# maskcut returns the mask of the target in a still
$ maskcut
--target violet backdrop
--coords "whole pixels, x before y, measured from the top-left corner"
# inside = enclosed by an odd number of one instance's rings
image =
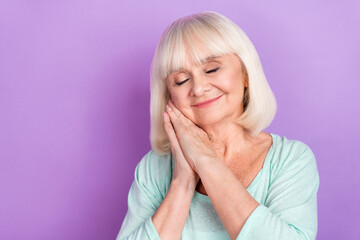
[[[275,119],[266,131],[302,141],[312,149],[317,159],[320,181],[318,197],[318,239],[360,239],[358,224],[360,220],[359,209],[360,155],[359,134],[360,98],[359,43],[360,1],[264,1],[216,1],[212,0],[150,1],[81,0],[61,1],[34,0],[30,1],[1,0],[0,8],[0,239],[53,239],[115,239],[127,210],[127,194],[133,180],[136,165],[150,149],[149,136],[149,71],[152,57],[163,30],[179,17],[207,10],[217,11],[234,21],[245,31],[256,47],[269,83],[277,99],[278,109]]]

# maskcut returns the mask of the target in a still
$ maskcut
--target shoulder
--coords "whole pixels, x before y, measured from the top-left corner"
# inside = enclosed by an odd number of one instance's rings
[[[153,188],[154,191],[158,191],[164,196],[165,196],[170,184],[172,177],[172,167],[171,156],[170,154],[166,155],[158,155],[155,151],[151,150],[145,154],[136,167],[134,176],[136,181],[140,184],[147,188]]]
[[[293,139],[287,139],[287,137],[274,134],[272,134],[274,138],[273,149],[273,155],[272,159],[271,164],[273,175],[277,175],[284,172],[293,171],[297,172],[304,171],[310,171],[312,175],[317,175],[317,167],[316,158],[313,151],[307,144],[302,141]]]
[[[136,169],[137,168],[144,171],[145,170],[152,174],[161,175],[167,174],[166,170],[170,168],[171,168],[171,156],[170,154],[164,155],[157,154],[155,151],[151,150],[150,151],[146,153],[137,165]]]

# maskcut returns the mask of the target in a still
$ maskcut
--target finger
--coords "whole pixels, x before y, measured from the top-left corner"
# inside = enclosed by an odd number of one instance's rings
[[[170,144],[171,144],[172,150],[174,152],[180,150],[180,146],[177,139],[175,131],[171,123],[169,115],[165,112],[163,114],[164,124],[165,130],[168,136]]]
[[[171,100],[169,100],[169,104],[168,104],[173,111],[174,111],[175,115],[186,123],[186,125],[190,126],[194,124],[190,119],[189,119],[179,110],[178,109]]]
[[[173,124],[175,130],[176,132],[179,128],[184,127],[184,125],[180,118],[176,115],[172,108],[168,105],[166,105],[166,112],[168,115],[172,124]]]
[[[170,99],[169,99],[168,103],[169,107],[173,110],[175,115],[179,117],[182,115],[182,114],[173,103]]]
[[[174,112],[172,108],[170,108],[167,104],[166,109],[167,107],[167,113],[169,117],[174,129],[176,133],[185,132],[189,131],[191,128],[188,123],[185,122],[182,118],[177,116]]]
[[[180,121],[182,122],[184,126],[189,127],[194,124],[190,119],[189,119],[178,109],[177,108],[170,100],[168,105],[169,107],[168,109],[173,111],[173,115]]]

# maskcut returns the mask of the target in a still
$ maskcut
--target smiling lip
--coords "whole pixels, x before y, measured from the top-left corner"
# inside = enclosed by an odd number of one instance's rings
[[[222,95],[219,96],[219,97],[212,99],[202,102],[199,103],[192,106],[199,108],[203,108],[208,106],[219,99],[221,96],[224,96]]]

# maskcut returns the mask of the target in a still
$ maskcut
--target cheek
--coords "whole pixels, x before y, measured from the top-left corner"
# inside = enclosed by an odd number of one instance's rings
[[[179,90],[177,91],[170,91],[170,96],[172,100],[176,107],[181,107],[181,106],[186,104],[186,96],[184,91],[179,91]]]
[[[230,77],[231,81],[229,81],[229,87],[233,88],[240,87],[242,86],[243,82],[243,78],[241,74],[242,73],[237,72],[233,74]]]
[[[178,107],[179,107],[181,102],[180,101],[181,98],[176,95],[171,95],[171,99],[175,106]]]
[[[242,78],[237,75],[233,74],[233,75],[228,76],[226,81],[225,82],[224,80],[222,85],[225,91],[230,92],[238,93],[241,92],[244,86],[243,87],[243,82]]]
[[[185,115],[186,113],[186,106],[184,101],[184,97],[183,99],[182,97],[177,95],[173,95],[171,99],[172,99],[172,101],[177,109]]]

